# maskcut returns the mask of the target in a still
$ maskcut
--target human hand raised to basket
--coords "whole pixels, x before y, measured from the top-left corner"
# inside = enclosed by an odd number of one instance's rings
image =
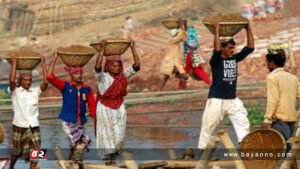
[[[247,30],[251,29],[250,21],[245,27],[246,31]]]
[[[179,21],[180,28],[184,30],[187,30],[187,24],[185,20],[181,18],[180,17],[178,21]]]
[[[42,55],[39,57],[41,58],[41,62],[44,63],[46,62],[46,60],[44,56]]]
[[[105,46],[106,40],[100,40],[99,45],[99,49],[102,50],[103,50]]]
[[[211,21],[212,26],[213,25],[215,29],[219,29],[220,27],[220,23],[217,21]]]
[[[135,42],[133,41],[131,41],[130,48],[135,48]]]
[[[17,55],[13,53],[14,54],[9,55],[10,59],[11,57],[12,63],[18,62],[17,61]]]
[[[53,53],[52,57],[55,59],[59,58],[58,57],[58,53],[56,49]]]

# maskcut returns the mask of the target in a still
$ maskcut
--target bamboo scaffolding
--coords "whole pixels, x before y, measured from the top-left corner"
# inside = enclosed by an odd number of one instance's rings
[[[56,156],[58,160],[57,162],[59,166],[63,169],[67,169],[66,165],[65,164],[66,162],[62,154],[61,150],[59,146],[57,146],[53,148],[54,153]]]
[[[124,163],[128,169],[138,169],[138,165],[137,164],[134,160],[134,159],[133,155],[127,152],[122,152],[121,155],[122,159]]]
[[[297,67],[295,56],[292,47],[293,49],[293,45],[292,38],[289,38],[288,43],[288,44],[289,60],[291,64],[291,68],[290,72],[295,75],[297,74],[297,69],[298,65]]]
[[[238,154],[238,151],[236,149],[229,136],[228,133],[223,130],[219,130],[218,133],[219,136],[226,149],[230,152],[228,153]],[[234,157],[237,158],[233,160],[235,164],[236,169],[246,169],[245,165],[244,164],[240,158],[238,157]]]
[[[293,137],[295,138],[290,138],[288,142],[293,143],[291,150],[288,152],[291,153],[291,157],[290,155],[287,160],[286,158],[280,166],[279,169],[290,169],[294,159],[296,159],[298,154],[300,153],[300,137]]]
[[[213,136],[211,137],[206,149],[204,151],[199,162],[197,163],[196,168],[197,169],[207,169],[209,164],[209,160],[210,160],[216,148],[218,143],[219,143],[219,139],[217,137],[213,137]]]

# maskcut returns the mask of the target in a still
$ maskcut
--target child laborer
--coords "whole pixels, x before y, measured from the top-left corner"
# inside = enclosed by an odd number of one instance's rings
[[[83,145],[88,151],[88,147],[92,141],[85,131],[84,125],[87,121],[86,112],[86,106],[87,104],[89,109],[91,117],[95,117],[95,111],[96,105],[93,90],[86,84],[82,82],[82,75],[83,71],[81,67],[65,67],[66,72],[68,72],[71,79],[70,83],[59,78],[53,73],[58,57],[56,51],[53,56],[53,59],[48,71],[48,75],[47,78],[49,82],[61,92],[63,98],[62,109],[58,117],[62,120],[62,126],[64,131],[68,137],[71,145],[69,160],[73,160],[77,162],[82,168],[82,159],[74,155],[75,152],[79,151],[78,149]]]
[[[133,56],[134,64],[130,66],[123,70],[123,65],[120,56],[105,56],[105,60],[106,60],[104,68],[102,69],[102,64],[104,49],[104,40],[100,44],[100,51],[96,61],[95,70],[98,83],[97,87],[98,89],[96,131],[96,147],[100,149],[99,154],[102,159],[107,160],[108,163],[112,162],[121,149],[124,141],[127,115],[124,102],[124,98],[127,94],[127,89],[128,79],[140,69],[140,63],[138,55],[135,49],[135,44],[133,41],[130,46]]]
[[[39,114],[38,107],[39,96],[42,92],[46,90],[48,83],[46,79],[46,73],[45,58],[41,56],[41,64],[43,76],[43,82],[38,86],[32,85],[32,71],[24,71],[20,70],[18,82],[16,84],[16,70],[17,60],[16,55],[12,55],[12,66],[9,78],[9,86],[8,90],[10,94],[12,99],[12,103],[14,114],[12,126],[12,151],[10,165],[10,169],[14,169],[16,162],[19,157],[23,157],[25,161],[29,161],[29,149],[40,149],[41,141],[39,122],[38,118]],[[30,169],[35,169],[37,166],[37,160],[30,160]]]

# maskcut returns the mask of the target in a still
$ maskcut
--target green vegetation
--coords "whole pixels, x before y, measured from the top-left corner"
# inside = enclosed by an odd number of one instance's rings
[[[259,125],[263,122],[264,118],[264,111],[260,108],[256,106],[246,106],[246,107],[248,114],[248,118],[250,122],[251,127],[254,126]]]
[[[251,127],[261,125],[264,119],[264,110],[261,108],[257,106],[251,105],[247,105],[249,106],[245,106],[246,109],[248,113],[248,117],[250,124]],[[231,125],[230,119],[226,118],[224,124],[227,125]]]
[[[2,90],[0,90],[0,102],[0,106],[5,105],[11,104],[10,103],[10,101],[1,101],[3,99],[9,99],[10,98],[9,94],[8,94]]]

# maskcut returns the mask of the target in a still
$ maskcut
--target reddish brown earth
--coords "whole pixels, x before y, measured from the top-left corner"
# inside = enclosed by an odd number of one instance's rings
[[[156,22],[150,20],[151,24],[138,24],[143,20],[136,13],[131,16],[139,18],[136,29],[134,33],[134,40],[136,40],[137,49],[141,59],[141,71],[129,80],[128,92],[137,92],[158,91],[162,80],[162,75],[159,71],[162,59],[166,53],[167,46],[164,38],[167,33],[166,29],[157,21],[159,17],[156,18]],[[108,24],[101,24],[101,20],[98,22],[69,30],[68,34],[64,34],[60,33],[54,34],[52,38],[46,37],[41,37],[41,43],[39,47],[43,49],[47,57],[47,62],[50,62],[51,53],[58,45],[85,44],[90,40],[86,34],[90,35],[92,31],[93,36],[100,35],[102,29],[107,31],[110,23],[122,22],[123,18],[118,16],[117,21],[111,20],[104,20],[102,22]],[[242,84],[263,82],[268,72],[265,66],[265,60],[263,56],[258,58],[247,58],[239,64],[239,74],[238,83]],[[128,122],[132,124],[191,124],[192,120],[187,113],[184,117],[180,111],[172,113],[172,115],[166,113],[151,115],[144,114],[140,115],[129,115]],[[269,38],[277,32],[293,28],[300,27],[299,22],[293,22],[289,19],[279,20],[257,21],[251,23],[256,40]],[[128,108],[128,113],[148,111],[156,111],[180,109],[200,109],[204,107],[204,102],[196,102],[192,104],[188,103],[175,103],[144,105],[138,105]],[[203,48],[212,48],[213,35],[201,24],[200,15],[197,20],[189,20],[189,25],[196,25],[200,35],[199,39]],[[93,72],[94,57],[84,69],[84,81],[95,89],[96,81]],[[188,85],[188,89],[194,89],[206,88],[210,87],[201,81],[196,81],[190,78]],[[165,86],[165,91],[177,90],[177,80],[173,76]],[[58,96],[61,94],[55,89],[51,86],[42,96]],[[123,56],[124,64],[128,66],[133,63],[130,52],[126,52]],[[239,44],[245,42],[244,30],[236,36]],[[56,73],[64,73],[62,62],[59,62],[56,68]],[[264,95],[264,91],[256,92],[252,92],[248,93],[241,93],[242,96],[250,95]],[[16,44],[15,40],[7,40],[1,39],[0,44]],[[296,63],[300,65],[300,51],[295,52]],[[166,12],[163,8],[158,8],[156,12]],[[7,72],[0,72],[1,77],[7,76]],[[73,41],[69,38],[71,34],[76,36]],[[210,57],[209,52],[205,57],[208,61]],[[63,79],[69,79],[68,75],[64,74]],[[159,41],[153,41],[153,37],[158,37]],[[207,99],[203,95],[198,99]],[[202,114],[199,111],[198,115]],[[114,28],[117,27],[115,23]],[[300,73],[298,69],[298,75]],[[181,117],[176,119],[175,117]]]

